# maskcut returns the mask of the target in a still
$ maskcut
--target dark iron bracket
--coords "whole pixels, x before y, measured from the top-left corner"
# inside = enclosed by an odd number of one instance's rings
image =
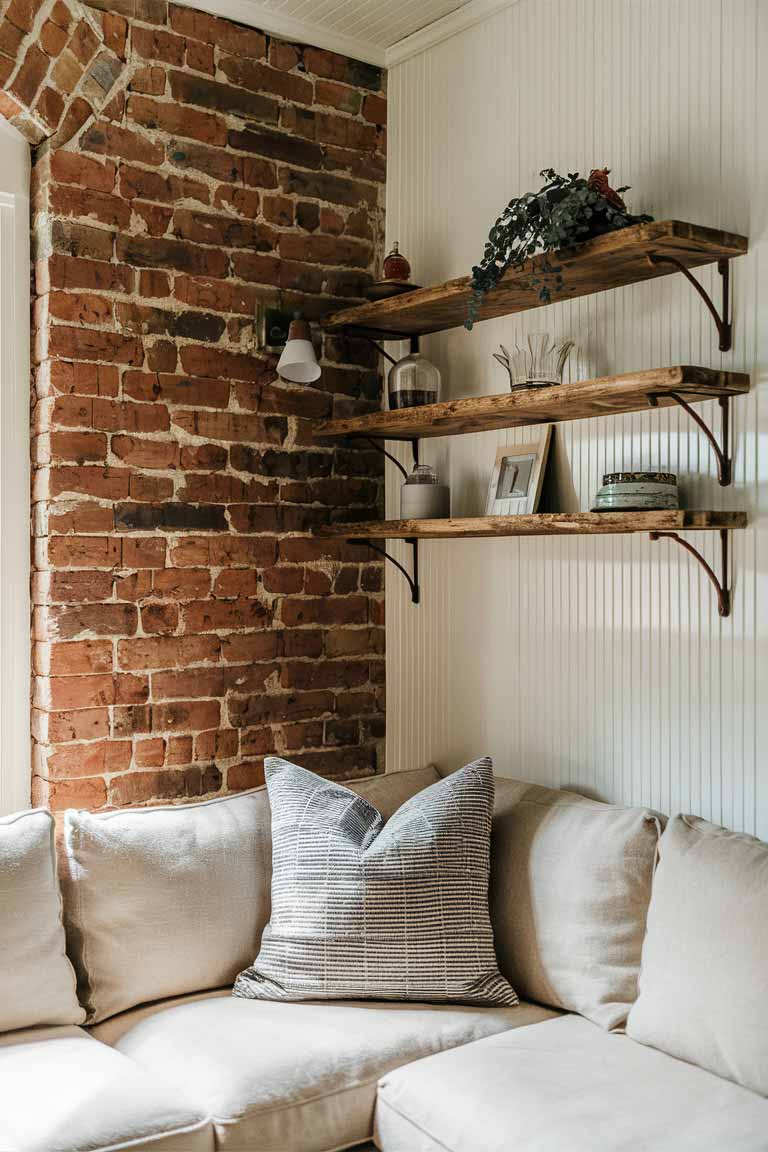
[[[715,588],[718,602],[718,612],[721,617],[729,617],[731,612],[731,591],[728,585],[728,529],[720,529],[721,549],[721,566],[722,578],[719,579],[712,568],[697,549],[675,532],[650,532],[650,538],[653,542],[663,538],[667,538],[676,542],[692,555],[702,567]]]
[[[653,265],[665,263],[673,265],[684,275],[703,299],[712,316],[718,332],[720,351],[729,351],[732,346],[732,325],[729,309],[729,295],[730,261],[726,259],[720,259],[717,263],[717,269],[721,277],[722,289],[722,310],[718,311],[709,294],[683,263],[674,256],[651,253],[647,255],[647,260]]]
[[[360,539],[352,538],[347,541],[351,545],[365,545],[391,563],[403,574],[410,588],[412,603],[417,606],[420,602],[420,594],[418,556],[418,538],[406,538],[405,542],[412,547],[412,577],[404,566],[387,552],[386,547],[382,547],[367,539]]]
[[[730,453],[730,396],[722,396],[718,398],[722,414],[722,442],[720,443],[711,429],[691,405],[678,392],[670,392],[665,394],[673,399],[690,416],[703,432],[709,442],[716,457],[718,482],[722,486],[729,486],[732,482],[732,459]],[[658,407],[659,394],[649,394],[648,399],[651,407]]]

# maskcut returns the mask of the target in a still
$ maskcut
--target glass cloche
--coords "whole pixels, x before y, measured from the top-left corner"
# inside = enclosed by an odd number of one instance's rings
[[[413,352],[398,361],[389,371],[388,385],[389,409],[393,410],[436,403],[439,399],[441,377],[438,368],[418,352]]]

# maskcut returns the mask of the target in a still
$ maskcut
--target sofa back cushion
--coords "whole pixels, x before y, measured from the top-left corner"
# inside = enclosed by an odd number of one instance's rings
[[[57,878],[53,820],[49,813],[40,809],[0,818],[0,1032],[46,1025],[70,1025],[82,1023],[85,1015],[76,998],[74,973],[65,951],[65,939],[61,916],[61,903]]]
[[[62,879],[68,946],[77,970],[79,995],[91,1024],[141,1003],[232,984],[238,972],[252,962],[270,915],[271,855],[270,807],[265,787],[200,803],[95,813],[67,811]],[[378,798],[372,801],[391,813],[406,797],[438,778],[434,768],[358,782],[355,787]]]
[[[670,822],[662,838],[642,958],[639,996],[628,1017],[627,1034],[636,1039],[768,1097],[768,844],[747,835],[734,833],[693,816],[677,816]]]
[[[491,912],[500,969],[521,997],[580,1014],[607,1029],[622,1025],[636,996],[641,952],[660,827],[658,816],[646,810],[608,805],[572,793],[497,778],[492,851]]]

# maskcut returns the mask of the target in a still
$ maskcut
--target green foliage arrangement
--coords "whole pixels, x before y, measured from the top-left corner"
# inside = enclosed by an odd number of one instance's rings
[[[629,213],[621,194],[628,190],[628,185],[614,190],[608,182],[609,168],[594,169],[587,180],[574,172],[564,177],[548,167],[539,173],[546,182],[540,190],[511,200],[491,229],[481,262],[472,268],[471,295],[466,327],[471,330],[486,294],[494,288],[507,270],[513,268],[522,271],[530,258],[528,284],[537,288],[541,303],[549,303],[563,282],[561,268],[550,260],[552,252],[586,241],[595,236],[654,219],[646,214],[634,215]]]

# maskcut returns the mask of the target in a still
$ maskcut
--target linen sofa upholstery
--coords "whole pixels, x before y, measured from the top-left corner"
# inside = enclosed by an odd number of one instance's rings
[[[768,1097],[768,844],[691,816],[677,816],[670,822],[659,844],[659,860],[642,957],[639,996],[630,1013],[626,1031],[633,1039],[688,1061]]]
[[[95,1040],[77,1026],[9,1032],[0,1037],[0,1148],[5,1152],[116,1152],[124,1148],[136,1152],[214,1152],[213,1131],[205,1109],[192,1102],[178,1085],[171,1086],[157,1073],[150,1075],[117,1051]]]
[[[521,997],[580,1014],[608,1029],[623,1025],[637,992],[642,945],[662,819],[650,810],[604,804],[570,792],[497,778],[492,840],[490,908],[500,969]]]
[[[570,1015],[509,1031],[415,1062],[387,1074],[380,1083],[376,1108],[375,1141],[381,1152],[638,1152],[764,1152],[768,1146],[768,1100],[684,1062],[632,1041],[628,1036],[608,1032],[577,1015]]]
[[[36,809],[0,818],[0,1032],[38,1026],[80,1024],[86,1016],[76,997],[74,970],[66,955],[60,893],[57,877],[53,818],[46,810]]]
[[[91,1024],[142,1003],[231,984],[239,972],[252,963],[270,915],[271,817],[267,789],[263,787],[197,804],[160,806],[96,813],[68,810],[65,820],[65,849],[60,860],[68,948],[78,974],[78,992]],[[387,819],[407,798],[440,778],[433,767],[354,783],[355,789],[369,798]]]
[[[217,1146],[230,1152],[328,1152],[371,1139],[377,1080],[391,1069],[412,1060],[504,1030],[551,1018],[553,1011],[526,1003],[508,1009],[350,1001],[288,1003],[235,998],[226,990],[214,995],[187,998],[137,1009],[93,1027],[93,1035],[110,1044],[150,1075],[170,1076],[212,1114]]]

